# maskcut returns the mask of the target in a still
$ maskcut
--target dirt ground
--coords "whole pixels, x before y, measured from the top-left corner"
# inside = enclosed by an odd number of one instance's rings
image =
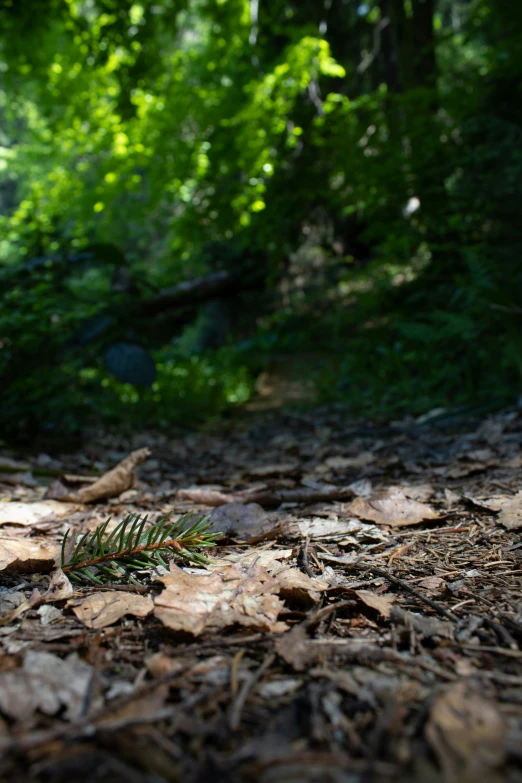
[[[95,434],[75,453],[22,453],[0,449],[0,776],[4,781],[71,781],[142,783],[227,781],[344,783],[522,781],[522,409],[514,408],[486,417],[434,415],[380,425],[348,420],[341,409],[327,408],[301,414],[251,413],[207,431],[176,435],[140,433],[130,437]],[[223,534],[205,567],[174,560],[170,568],[140,574],[137,584],[72,583],[54,565],[65,530],[91,531],[111,516],[109,530],[129,513],[148,514],[150,523],[171,510],[174,519],[190,511],[211,515],[212,530]],[[79,492],[134,451],[146,448],[152,453],[135,471],[138,479],[113,496],[82,502]]]

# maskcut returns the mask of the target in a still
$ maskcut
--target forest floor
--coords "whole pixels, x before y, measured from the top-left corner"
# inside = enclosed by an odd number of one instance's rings
[[[329,408],[303,414],[251,413],[204,432],[175,436],[141,433],[129,438],[99,434],[76,453],[22,455],[3,448],[0,459],[0,773],[2,780],[150,783],[220,781],[365,783],[391,781],[470,783],[477,780],[522,782],[522,410],[513,408],[480,420],[439,418],[400,421],[383,427],[346,419],[342,411]],[[149,513],[151,522],[171,509],[175,518],[191,511],[210,514],[213,527],[224,534],[207,567],[178,567],[143,575],[143,585],[72,585],[52,564],[66,529],[91,530],[111,516],[113,526],[129,513]],[[153,453],[136,469],[138,483],[109,499],[80,503],[66,488],[88,485],[134,451],[145,447]]]

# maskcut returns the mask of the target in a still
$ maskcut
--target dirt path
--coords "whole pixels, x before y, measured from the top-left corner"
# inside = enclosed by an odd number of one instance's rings
[[[2,560],[0,603],[0,771],[4,780],[144,782],[181,781],[303,781],[361,783],[369,781],[522,781],[522,492],[522,410],[511,409],[482,420],[401,421],[382,428],[344,420],[342,412],[322,410],[304,415],[255,415],[216,430],[177,437],[145,433],[131,438],[99,437],[76,453],[19,455],[5,450],[0,458],[0,552]],[[108,531],[129,513],[148,514],[151,522],[170,510],[174,519],[190,510],[211,515],[212,527],[224,534],[207,568],[179,565],[139,574],[138,585],[58,583],[52,562],[67,527],[84,534],[112,516]],[[55,484],[50,495],[78,492],[133,451],[146,446],[153,453],[137,470],[139,482],[114,497],[88,504],[49,499],[49,485],[63,473],[84,477]]]

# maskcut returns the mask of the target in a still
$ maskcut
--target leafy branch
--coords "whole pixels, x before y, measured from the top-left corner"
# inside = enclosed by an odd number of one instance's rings
[[[130,514],[112,530],[108,537],[106,533],[110,519],[98,526],[93,532],[80,536],[76,542],[71,541],[69,529],[65,534],[61,550],[61,568],[74,581],[80,582],[86,580],[100,584],[115,581],[140,583],[135,577],[135,573],[160,566],[167,567],[167,559],[174,557],[182,561],[204,564],[209,561],[197,550],[213,546],[221,535],[207,531],[209,527],[208,516],[201,517],[191,524],[192,514],[188,513],[172,524],[168,513],[146,528],[148,517],[137,514]]]

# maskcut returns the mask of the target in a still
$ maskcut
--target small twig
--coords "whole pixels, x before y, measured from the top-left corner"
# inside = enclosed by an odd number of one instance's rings
[[[265,672],[272,664],[276,657],[275,653],[271,653],[267,655],[262,663],[256,671],[250,674],[241,687],[237,696],[230,709],[229,722],[230,729],[233,731],[237,730],[240,724],[242,712],[248,696],[250,692],[259,681]]]
[[[309,617],[301,624],[306,628],[310,628],[316,625],[334,612],[343,607],[353,605],[353,599],[345,599],[326,606],[309,615]]]
[[[230,687],[232,698],[236,698],[239,688],[239,682],[238,677],[239,669],[239,665],[246,651],[244,647],[236,653],[234,657],[231,665],[230,678]]]
[[[497,637],[512,650],[519,650],[518,644],[504,626],[487,617],[483,617],[483,625],[491,630],[493,630]]]
[[[371,564],[357,563],[346,563],[345,566],[361,571],[370,570],[381,576],[415,597],[422,602],[426,604],[439,614],[449,619],[454,622],[458,622],[458,618],[451,612],[438,603],[428,598],[405,582],[391,574],[386,570]]]

